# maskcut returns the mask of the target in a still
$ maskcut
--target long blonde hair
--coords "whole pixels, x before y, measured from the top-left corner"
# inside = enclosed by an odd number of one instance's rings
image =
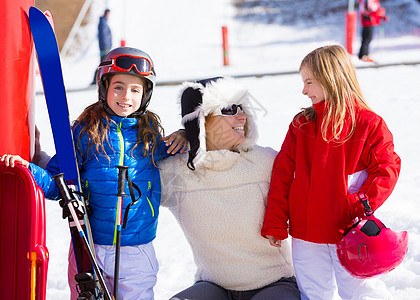
[[[98,154],[103,156],[110,160],[108,155],[105,150],[104,143],[107,143],[112,150],[112,146],[108,138],[108,133],[111,123],[113,122],[106,110],[106,104],[99,101],[86,108],[74,123],[73,130],[80,126],[81,130],[78,137],[75,137],[77,141],[76,147],[77,151],[81,152],[80,146],[81,136],[85,133],[87,134],[89,141],[88,143],[87,154],[94,148]],[[146,110],[143,114],[136,114],[137,124],[137,142],[131,150],[131,154],[133,157],[133,151],[140,143],[144,143],[141,153],[143,157],[150,157],[152,164],[156,166],[154,158],[154,153],[159,142],[164,134],[164,131],[159,116],[151,111]]]
[[[326,108],[324,112],[325,117],[321,126],[321,130],[323,139],[328,142],[332,141],[341,143],[346,141],[351,138],[354,133],[356,120],[355,113],[357,107],[372,111],[363,96],[358,82],[354,65],[350,57],[345,49],[338,45],[328,45],[314,50],[305,56],[300,65],[299,71],[305,68],[311,73],[313,77],[321,86],[327,96],[325,104]],[[303,109],[303,114],[309,122],[316,119],[316,113],[313,106]],[[347,118],[350,118],[350,130],[346,130],[344,125]]]

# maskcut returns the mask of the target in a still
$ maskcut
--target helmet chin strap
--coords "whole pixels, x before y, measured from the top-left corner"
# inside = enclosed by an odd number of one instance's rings
[[[101,99],[100,102],[100,104],[107,114],[111,116],[117,116],[117,114],[110,108],[105,100]]]
[[[141,111],[140,109],[138,110],[137,111],[133,113],[126,117],[129,118],[133,118],[145,115],[146,111],[144,110],[145,111]]]
[[[149,92],[150,94],[149,90],[146,95],[147,96],[142,99],[142,102],[139,109],[135,112],[129,115],[128,117],[133,117],[142,116],[146,114],[148,105],[149,105],[150,101],[150,97]]]

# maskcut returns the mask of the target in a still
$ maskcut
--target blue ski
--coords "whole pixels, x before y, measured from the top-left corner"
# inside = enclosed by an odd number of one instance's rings
[[[58,47],[54,31],[48,19],[45,14],[35,7],[31,7],[29,11],[29,20],[37,54],[39,67],[52,130],[58,163],[60,172],[63,173],[66,184],[70,186],[78,192],[82,191],[81,186],[72,133],[65,89]],[[88,289],[92,289],[92,285],[88,282],[91,277],[96,291],[90,295],[85,299],[99,299],[104,290],[97,283],[93,266],[96,262],[89,257],[88,249],[85,248],[80,237],[83,233],[78,230],[71,216],[68,218],[78,271],[79,281],[78,279],[79,290]],[[95,256],[94,248],[92,242],[92,237],[84,199],[80,195],[80,199],[75,199],[82,208],[82,213],[78,214],[78,218],[90,244],[91,253]],[[109,298],[109,294],[105,291],[106,298]],[[98,293],[98,289],[102,291]]]

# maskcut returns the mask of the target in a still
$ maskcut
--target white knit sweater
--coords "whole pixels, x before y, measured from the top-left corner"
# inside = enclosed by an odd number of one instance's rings
[[[283,241],[280,249],[270,246],[268,240],[260,236],[260,232],[264,216],[272,166],[276,153],[273,149],[255,146],[248,151],[239,153],[226,150],[208,151],[202,164],[193,171],[186,166],[188,153],[181,154],[165,159],[160,163],[162,188],[162,205],[168,207],[179,223],[192,249],[197,269],[195,281],[201,280],[213,282],[227,289],[240,291],[260,288],[276,281],[283,277],[290,277],[294,275],[290,248],[287,241]]]

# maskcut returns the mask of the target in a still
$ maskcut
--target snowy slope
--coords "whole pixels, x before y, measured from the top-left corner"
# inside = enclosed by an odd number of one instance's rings
[[[157,70],[158,82],[174,80],[197,79],[219,75],[235,75],[255,73],[286,71],[296,71],[302,58],[310,51],[319,46],[327,44],[344,44],[344,10],[348,1],[265,1],[266,7],[260,5],[264,1],[247,1],[241,6],[236,7],[228,0],[199,1],[195,0],[163,1],[125,0],[94,1],[91,13],[91,24],[85,27],[82,34],[83,50],[74,56],[63,59],[63,68],[67,89],[86,87],[92,79],[99,55],[95,36],[98,16],[103,12],[105,5],[111,9],[110,24],[113,30],[115,47],[122,38],[131,46],[144,50],[152,56]],[[419,133],[420,121],[418,109],[420,65],[358,70],[359,79],[366,97],[375,111],[383,116],[394,135],[397,153],[401,156],[403,165],[399,183],[389,200],[378,210],[377,215],[388,226],[395,230],[408,230],[410,239],[408,255],[402,265],[392,272],[382,277],[396,299],[420,299],[420,206],[416,201],[420,194],[419,158],[416,154],[420,148]],[[302,83],[299,75],[239,78],[248,87],[255,98],[257,121],[260,132],[259,144],[279,150],[290,121],[302,106],[310,106],[310,100],[301,94]],[[157,300],[167,299],[176,292],[193,283],[195,268],[190,249],[177,223],[166,209],[162,209],[155,246],[160,264],[160,270],[155,291]],[[420,6],[416,0],[389,1],[385,3],[390,15],[390,23],[377,32],[371,48],[372,56],[380,62],[420,61],[420,39],[419,32]],[[69,237],[66,220],[61,219],[61,210],[57,202],[47,201],[47,243],[50,253],[47,299],[67,299],[69,294],[66,271]],[[160,115],[166,132],[170,133],[180,127],[180,119],[177,101],[179,86],[158,86],[154,92],[150,108]],[[55,153],[43,96],[38,94],[36,101],[36,122],[41,131],[41,143],[44,151],[51,154]],[[68,99],[71,118],[76,118],[86,106],[97,99],[96,90],[90,90],[68,93]],[[230,66],[222,66],[221,29],[222,25],[228,25],[230,48]],[[358,35],[353,48],[357,50],[360,44]],[[310,7],[313,2],[322,3],[322,7]],[[367,66],[354,59],[356,66]],[[38,79],[38,90],[42,89]]]

